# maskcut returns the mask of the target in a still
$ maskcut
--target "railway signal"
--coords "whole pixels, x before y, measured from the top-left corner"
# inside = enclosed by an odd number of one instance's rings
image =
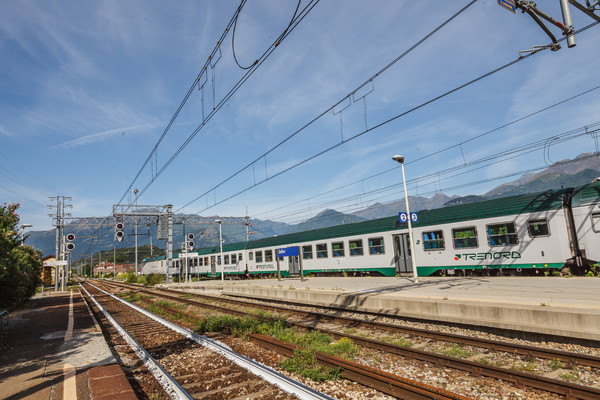
[[[189,233],[187,236],[187,247],[188,251],[194,250],[193,249],[194,245],[194,241],[192,240],[196,237],[195,236],[193,233]]]
[[[67,252],[68,251],[73,251],[75,248],[75,244],[71,242],[75,239],[75,235],[71,233],[66,235],[66,240],[67,242],[65,246]]]
[[[115,240],[118,241],[122,241],[124,237],[124,224],[121,222],[117,222],[115,225]]]

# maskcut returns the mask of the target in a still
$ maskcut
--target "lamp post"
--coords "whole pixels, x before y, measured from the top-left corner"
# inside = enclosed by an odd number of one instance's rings
[[[400,155],[395,155],[391,158],[395,161],[399,162],[401,165],[406,206],[407,217],[410,245],[411,243],[411,258],[413,266],[413,270],[414,282],[418,284],[418,278],[416,256],[416,249],[415,242],[413,236],[411,220],[407,190],[406,183],[404,167],[404,157]]]
[[[134,232],[135,240],[135,274],[137,277],[138,273],[138,236],[137,232],[138,222],[136,217],[135,222],[135,234]],[[133,189],[132,192],[134,193],[135,197],[135,213],[133,214],[137,213],[137,195],[139,191],[138,189]]]
[[[221,262],[222,270],[221,279],[223,283],[224,281],[224,271],[223,254],[223,249],[222,230],[222,221],[218,219],[214,222],[219,224],[219,236],[220,250],[220,254],[219,258]]]
[[[30,224],[22,224],[21,227],[22,231],[21,232],[21,244],[25,243],[24,242],[24,234],[25,228],[29,228],[33,226]]]

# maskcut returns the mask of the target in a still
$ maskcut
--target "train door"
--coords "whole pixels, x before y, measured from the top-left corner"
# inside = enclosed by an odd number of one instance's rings
[[[211,270],[211,276],[212,278],[216,278],[216,258],[215,256],[211,256],[210,260]]]
[[[397,274],[410,273],[413,271],[412,267],[411,250],[409,236],[408,234],[393,235],[394,249],[394,255],[396,272]]]
[[[290,256],[288,257],[289,273],[290,276],[295,275],[299,275],[299,257],[300,256],[296,255],[294,256]]]

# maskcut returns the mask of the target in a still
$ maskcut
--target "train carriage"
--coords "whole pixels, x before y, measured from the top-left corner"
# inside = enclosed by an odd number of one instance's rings
[[[576,188],[560,189],[457,205],[438,209],[418,211],[418,222],[413,224],[414,246],[410,241],[406,222],[401,224],[397,216],[260,239],[253,241],[223,245],[223,259],[219,261],[220,247],[213,247],[197,250],[197,265],[193,271],[203,276],[218,277],[223,270],[226,275],[254,275],[275,274],[279,270],[283,276],[297,275],[301,268],[305,275],[378,275],[389,276],[413,274],[411,251],[415,251],[418,276],[453,274],[541,273],[559,269],[566,265],[579,271],[600,259],[600,181]],[[298,255],[281,258],[277,256],[277,249],[296,248]]]

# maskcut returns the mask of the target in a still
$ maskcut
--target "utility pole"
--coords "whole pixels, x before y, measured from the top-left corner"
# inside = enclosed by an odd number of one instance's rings
[[[135,275],[138,276],[138,234],[137,230],[138,226],[138,220],[136,216],[135,221],[135,234],[134,232],[135,240]],[[135,196],[135,212],[137,213],[138,209],[137,208],[138,202],[137,195],[139,191],[138,189],[134,189],[132,190]]]
[[[59,291],[59,280],[61,283],[61,289],[66,290],[65,280],[66,270],[68,266],[63,237],[64,233],[64,223],[65,217],[70,217],[71,213],[65,213],[65,208],[72,208],[71,204],[65,204],[65,201],[73,199],[70,197],[64,196],[60,196],[50,197],[48,198],[52,201],[56,200],[56,205],[53,204],[46,206],[50,209],[56,208],[56,214],[48,214],[53,220],[56,227],[55,250],[55,291]]]

